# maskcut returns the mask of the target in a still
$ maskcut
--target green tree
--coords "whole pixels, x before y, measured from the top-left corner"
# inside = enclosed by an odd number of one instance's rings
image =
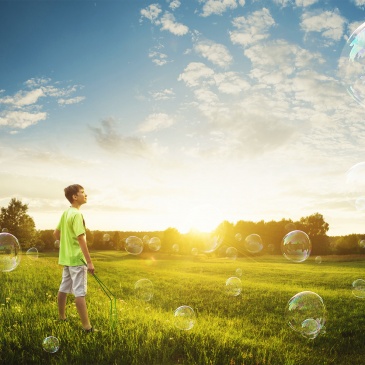
[[[22,203],[20,199],[12,198],[9,203],[7,208],[3,207],[1,208],[0,219],[0,227],[7,229],[9,233],[13,234],[18,240],[20,244],[23,249],[28,248],[32,246],[37,242],[38,236],[33,218],[27,214],[28,209],[28,205]]]

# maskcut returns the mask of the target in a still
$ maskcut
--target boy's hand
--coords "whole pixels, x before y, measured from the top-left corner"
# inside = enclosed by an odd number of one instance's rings
[[[94,274],[95,268],[94,270],[94,266],[91,262],[87,264],[87,268],[89,273],[92,274]]]

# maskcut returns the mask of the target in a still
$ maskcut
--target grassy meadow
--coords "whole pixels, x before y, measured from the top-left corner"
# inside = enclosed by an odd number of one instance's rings
[[[352,293],[351,284],[356,279],[365,278],[364,257],[324,257],[320,265],[312,257],[300,264],[291,263],[281,256],[242,257],[235,260],[220,259],[203,256],[190,257],[158,253],[135,256],[118,251],[92,252],[97,275],[117,297],[118,322],[114,328],[110,328],[109,313],[109,300],[94,279],[89,274],[87,302],[92,323],[100,332],[89,334],[83,333],[73,300],[69,295],[67,307],[68,323],[58,323],[56,296],[61,277],[62,268],[57,264],[57,253],[41,254],[37,260],[23,255],[20,265],[13,272],[1,273],[0,300],[0,364],[88,364],[171,365],[175,364],[220,365],[326,365],[359,365],[364,363],[365,351],[365,299],[356,298]],[[311,341],[295,332],[288,326],[284,313],[288,301],[293,295],[306,290],[314,291],[323,298],[327,311],[326,332]],[[191,330],[181,330],[174,326],[174,310],[184,304],[194,308],[197,322]],[[154,284],[154,297],[149,301],[144,301],[136,296],[134,285],[141,278],[148,278]],[[242,293],[237,296],[228,296],[225,292],[225,283],[228,278],[236,275],[236,268],[241,268]],[[59,339],[61,348],[55,353],[45,352],[42,348],[43,338],[53,335]]]

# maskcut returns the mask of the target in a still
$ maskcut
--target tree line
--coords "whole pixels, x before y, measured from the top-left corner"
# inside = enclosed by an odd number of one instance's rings
[[[329,225],[319,212],[297,220],[285,219],[266,222],[262,220],[258,222],[246,221],[241,220],[235,223],[224,221],[213,231],[209,233],[204,233],[193,231],[182,234],[175,227],[170,227],[163,231],[112,231],[86,230],[87,240],[90,250],[124,250],[126,239],[131,236],[136,236],[145,242],[145,251],[149,251],[148,238],[157,237],[161,240],[160,252],[170,253],[189,254],[195,249],[211,254],[224,255],[227,248],[234,247],[240,251],[244,238],[251,234],[260,235],[264,248],[261,253],[281,254],[280,244],[284,236],[292,230],[302,230],[310,237],[312,244],[312,255],[349,254],[365,254],[365,234],[354,234],[332,237],[328,236]],[[0,227],[2,231],[6,231],[14,235],[18,240],[23,250],[35,247],[40,251],[48,251],[57,249],[53,235],[53,230],[37,230],[33,218],[28,215],[28,205],[13,197],[7,207],[2,207],[0,214]]]

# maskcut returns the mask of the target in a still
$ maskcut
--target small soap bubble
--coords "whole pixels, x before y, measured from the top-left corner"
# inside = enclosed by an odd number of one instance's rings
[[[365,298],[365,280],[361,279],[356,279],[352,284],[352,292],[355,297],[360,298]]]
[[[17,268],[20,263],[21,257],[20,252],[21,254],[21,248],[19,243],[16,237],[11,234],[3,231],[0,235],[0,270],[4,272],[8,272],[12,271]]]
[[[105,242],[109,242],[110,240],[110,235],[106,233],[106,234],[103,235],[103,241]]]
[[[241,277],[243,273],[242,269],[241,268],[237,268],[235,271],[235,273],[237,277]]]
[[[257,234],[250,234],[245,238],[244,247],[249,253],[251,253],[255,254],[261,252],[262,248],[263,250],[263,245],[261,237]]]
[[[234,247],[228,247],[226,250],[226,255],[227,259],[232,260],[236,260],[237,256],[238,253],[236,248]]]
[[[191,252],[193,256],[197,256],[198,254],[198,249],[196,248],[192,248]]]
[[[295,230],[285,235],[281,243],[281,249],[284,257],[293,262],[298,263],[307,260],[310,255],[312,247],[311,241],[308,236],[305,232],[299,230]]]
[[[153,251],[157,251],[160,250],[161,246],[161,242],[160,238],[156,237],[152,237],[148,242],[148,244],[149,248]]]
[[[242,240],[242,235],[240,233],[236,233],[235,236],[235,240],[239,242]]]
[[[36,247],[31,247],[33,248],[29,248],[26,252],[27,257],[33,260],[37,260],[39,256],[38,251]]]
[[[179,251],[179,245],[176,243],[172,245],[172,250],[174,253],[178,253]]]
[[[43,341],[42,346],[44,350],[45,351],[49,353],[54,353],[58,351],[60,346],[58,338],[57,338],[53,336],[48,336],[50,337],[46,337]]]
[[[241,280],[237,277],[231,277],[227,279],[225,285],[225,291],[228,296],[237,296],[241,294],[242,288],[242,284]]]
[[[315,259],[315,263],[320,264],[322,263],[322,257],[320,256],[316,256]]]
[[[126,239],[125,244],[125,250],[129,253],[133,255],[139,255],[143,250],[143,244],[142,240],[138,237],[134,236],[130,236]]]
[[[153,298],[154,292],[154,290],[152,282],[148,279],[143,278],[137,281],[134,286],[135,292],[137,297],[141,300],[145,301],[149,301]]]
[[[181,330],[191,330],[194,326],[196,322],[196,318],[194,310],[191,307],[184,305],[177,308],[174,313],[174,326]]]

